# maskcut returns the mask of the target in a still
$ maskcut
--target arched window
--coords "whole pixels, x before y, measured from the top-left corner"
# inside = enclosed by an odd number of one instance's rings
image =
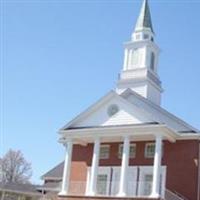
[[[150,66],[150,68],[153,72],[155,69],[155,56],[154,52],[151,52]]]
[[[137,66],[139,63],[139,50],[138,49],[134,49],[131,56],[131,63],[130,64],[131,68],[137,67]]]

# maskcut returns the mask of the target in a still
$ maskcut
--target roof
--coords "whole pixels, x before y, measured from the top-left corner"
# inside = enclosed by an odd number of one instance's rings
[[[160,124],[157,122],[146,122],[148,123],[133,124],[116,125],[101,126],[93,126],[79,127],[71,127],[64,129],[66,130],[81,129],[88,129],[92,128],[90,129],[97,128],[104,128],[109,127],[107,128],[112,127],[124,127],[133,126],[137,126],[152,125]]]
[[[130,89],[126,89],[122,94],[118,94],[114,91],[110,92],[98,101],[83,112],[81,113],[75,118],[68,123],[62,128],[60,129],[60,133],[65,130],[68,130],[80,128],[90,128],[108,125],[104,123],[100,123],[100,121],[93,123],[87,123],[86,119],[94,119],[94,114],[98,111],[103,107],[107,107],[112,103],[113,99],[118,100],[128,107],[129,112],[133,110],[135,117],[138,112],[138,116],[144,118],[139,123],[143,124],[148,123],[154,123],[165,124],[171,129],[175,131],[180,134],[185,133],[199,133],[199,130],[193,127],[184,121],[172,114],[167,111],[163,108],[149,101],[145,98]],[[125,121],[121,119],[120,123],[114,123],[114,125],[125,125]],[[99,119],[103,119],[100,115],[95,117]],[[109,125],[112,125],[111,122]]]
[[[62,177],[64,165],[64,161],[60,163],[53,168],[42,176],[41,178],[45,180],[51,179],[52,181],[52,179],[56,180],[54,179],[58,180],[62,180]]]
[[[150,29],[153,33],[153,27],[151,19],[150,9],[148,4],[148,0],[144,0],[140,13],[140,14],[137,21],[136,25],[135,30],[136,31],[146,28]]]
[[[42,194],[37,191],[37,189],[38,185],[27,184],[11,183],[4,183],[0,182],[0,191],[13,192],[13,193],[24,194],[34,196],[39,196]]]
[[[134,100],[130,100],[128,96],[130,96],[130,95],[135,98],[134,99],[135,102],[137,98],[140,102],[143,102],[143,104],[144,105],[140,104],[145,107],[144,109],[150,111],[148,112],[155,111],[159,114],[160,119],[157,118],[157,122],[166,124],[171,128],[175,130],[179,133],[198,133],[199,135],[200,131],[198,129],[192,126],[183,120],[173,114],[169,112],[165,109],[163,107],[159,106],[143,97],[132,90],[128,88],[128,89],[124,91],[121,95],[123,97],[132,102]],[[179,124],[182,129],[182,130],[175,129],[173,125],[172,124],[170,125],[169,119],[172,123],[172,120],[175,124]],[[150,107],[151,111],[149,109]]]
[[[60,191],[62,181],[58,181],[60,182],[48,182],[43,184],[42,186],[38,187],[38,190],[53,191],[58,191],[56,192]]]

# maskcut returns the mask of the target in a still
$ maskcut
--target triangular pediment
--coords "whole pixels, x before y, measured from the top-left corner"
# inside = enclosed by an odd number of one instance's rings
[[[170,128],[180,133],[198,132],[199,131],[182,120],[167,111],[161,107],[153,103],[141,96],[136,93],[130,89],[128,89],[121,94],[117,94],[114,90],[110,92],[71,121],[60,130],[65,130],[70,128],[83,127],[111,126],[136,124],[155,123],[166,124]],[[117,105],[119,109],[114,115],[110,116],[108,112],[109,108],[113,105]]]
[[[113,90],[101,99],[96,103],[90,107],[85,111],[78,116],[64,127],[62,129],[72,128],[77,127],[83,127],[104,126],[122,125],[135,124],[140,124],[153,122],[151,117],[148,113],[127,101],[127,100],[123,98],[115,92]],[[118,110],[117,112],[112,115],[108,112],[113,106],[117,106]]]
[[[169,112],[163,108],[146,99],[140,95],[130,89],[125,90],[120,96],[125,99],[130,103],[138,107],[138,109],[143,109],[148,113],[151,115],[153,121],[155,121],[161,124],[165,124],[170,128],[180,133],[199,132],[199,130],[193,127],[192,126],[176,116]]]

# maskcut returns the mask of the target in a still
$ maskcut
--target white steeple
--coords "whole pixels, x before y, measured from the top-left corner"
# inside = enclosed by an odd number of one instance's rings
[[[144,0],[135,28],[134,32],[132,34],[131,41],[125,43],[124,64],[117,85],[116,92],[120,93],[129,88],[156,104],[160,105],[162,88],[161,87],[161,83],[158,76],[157,72],[159,52],[160,52],[159,47],[155,44],[154,39],[154,35],[149,6],[147,0]]]

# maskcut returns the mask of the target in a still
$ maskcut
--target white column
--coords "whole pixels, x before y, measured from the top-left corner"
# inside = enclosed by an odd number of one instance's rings
[[[126,70],[127,68],[128,54],[128,49],[125,49],[124,56],[124,60],[123,69]]]
[[[93,196],[96,194],[96,186],[98,171],[99,159],[100,143],[100,139],[98,138],[96,138],[94,143],[93,152],[92,164],[91,169],[90,181],[89,186],[89,190],[88,195]]]
[[[162,152],[162,136],[156,136],[155,152],[154,159],[153,175],[152,190],[151,197],[158,198],[156,197],[160,197],[159,191],[160,183],[161,164]]]
[[[67,141],[67,143],[65,143],[66,152],[65,159],[63,174],[62,185],[61,190],[59,194],[60,195],[67,195],[69,186],[70,177],[71,161],[72,154],[72,150],[73,144],[72,146],[72,141],[70,140],[71,141]]]
[[[119,186],[119,191],[118,196],[126,196],[127,184],[127,175],[129,163],[129,155],[130,141],[129,136],[125,136],[124,140],[123,149],[122,159],[121,170]]]

